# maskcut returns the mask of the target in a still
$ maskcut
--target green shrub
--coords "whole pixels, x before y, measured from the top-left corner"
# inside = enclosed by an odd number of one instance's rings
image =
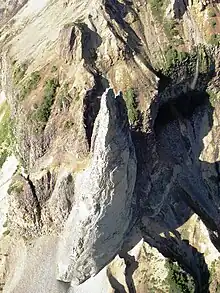
[[[183,51],[179,51],[174,48],[171,45],[165,52],[166,65],[165,66],[165,72],[167,72],[171,69],[170,68],[174,66],[175,64],[180,63],[187,59],[189,56],[189,54],[188,53]]]
[[[177,22],[174,20],[164,20],[163,24],[165,35],[166,33],[167,38],[171,41],[173,41],[173,37],[177,36],[179,33],[178,29],[177,28]]]
[[[11,233],[9,232],[11,231],[7,230],[3,232],[3,236],[5,236],[5,237]]]
[[[215,34],[211,35],[211,36],[209,40],[209,43],[212,45],[216,46],[220,44],[220,34]]]
[[[216,273],[216,268],[220,267],[219,266],[219,258],[217,259],[211,263],[211,266],[209,270],[210,275],[209,282],[212,286],[212,288],[213,292],[220,293],[220,283],[218,277],[218,270]],[[213,284],[212,283],[215,283]]]
[[[11,153],[12,137],[12,122],[10,116],[10,109],[7,103],[3,103],[0,108],[0,116],[2,116],[0,122],[0,168],[1,168],[7,158]]]
[[[36,72],[32,72],[30,76],[22,86],[21,86],[19,94],[19,99],[22,100],[30,94],[32,90],[36,89],[41,79],[41,77],[39,71],[34,71]]]
[[[64,129],[68,129],[68,130],[72,128],[74,126],[74,122],[70,120],[67,120],[66,122],[65,120]]]
[[[215,20],[214,20],[212,22],[211,20],[211,25],[214,29],[215,28],[217,24]]]
[[[211,17],[216,17],[216,13],[213,8],[210,8],[208,12],[208,16]]]
[[[169,260],[167,260],[166,263],[166,267],[168,270],[167,281],[170,287],[169,292],[170,293],[184,292],[185,293],[194,293],[195,287],[194,281],[192,277],[179,267],[179,265]]]
[[[34,119],[38,122],[42,123],[43,127],[45,126],[50,116],[56,93],[56,90],[59,85],[58,80],[55,78],[54,78],[46,81],[44,89],[44,97],[43,102],[39,105],[34,113]]]
[[[12,63],[14,64],[13,77],[14,83],[17,84],[22,80],[27,70],[28,66],[29,65],[25,62],[20,65],[18,64],[17,66],[16,63]]]
[[[57,71],[58,70],[57,66],[53,65],[51,69],[51,73],[53,73]]]
[[[219,100],[219,98],[218,94],[213,92],[214,91],[209,90],[205,91],[207,92],[209,96],[209,100],[212,106],[215,107],[216,102],[220,101]]]
[[[135,124],[135,123],[138,119],[138,112],[137,108],[136,95],[134,89],[130,88],[125,92],[124,96],[127,108],[128,113],[128,117],[129,121],[131,124]]]

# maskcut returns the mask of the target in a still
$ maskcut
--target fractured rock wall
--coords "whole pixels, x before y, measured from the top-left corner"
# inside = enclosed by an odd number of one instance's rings
[[[112,89],[107,89],[101,99],[101,103],[100,110],[95,122],[93,133],[89,167],[82,172],[76,175],[75,182],[75,203],[71,211],[60,240],[58,251],[58,271],[57,275],[58,279],[66,282],[81,283],[101,270],[119,251],[132,220],[132,200],[136,175],[136,160],[135,153],[129,130],[125,104],[121,95],[115,96]]]

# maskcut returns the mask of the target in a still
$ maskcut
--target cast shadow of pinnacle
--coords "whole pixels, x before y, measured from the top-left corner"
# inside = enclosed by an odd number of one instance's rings
[[[189,3],[189,1],[187,0],[175,0],[173,6],[174,13],[174,17],[177,19],[181,19],[187,10]]]
[[[109,86],[109,84],[107,80],[99,74],[94,74],[94,78],[95,84],[92,89],[88,90],[83,100],[83,104],[84,112],[83,116],[86,135],[87,140],[89,148],[90,150],[91,145],[91,141],[94,124],[100,108],[100,98],[105,91]]]
[[[177,231],[173,232],[176,234],[171,236],[169,233],[165,233],[165,237],[162,237],[156,233],[147,231],[145,226],[143,226],[142,231],[144,240],[152,246],[157,248],[161,254],[174,262],[177,262],[181,268],[193,277],[195,286],[195,293],[209,293],[209,280],[210,274],[206,263],[203,254],[199,252],[196,248],[189,244],[189,240],[182,240],[180,235]]]
[[[97,58],[97,51],[98,47],[100,47],[102,43],[102,39],[99,34],[95,31],[91,30],[85,23],[77,23],[76,25],[78,26],[81,31],[82,35],[82,41],[81,39],[82,45],[82,57],[84,60],[84,65],[87,70],[92,74],[98,74],[98,70],[96,67],[95,62]],[[70,45],[73,46],[74,41],[70,41]]]
[[[131,54],[133,52],[140,53],[142,45],[141,39],[139,38],[135,32],[130,26],[124,19],[126,16],[128,12],[127,5],[125,5],[116,0],[105,0],[104,5],[106,13],[109,15],[110,19],[115,20],[116,22],[120,27],[120,28],[126,32],[128,36],[126,46],[127,44],[127,53]]]
[[[111,286],[113,288],[115,293],[127,293],[123,285],[111,274],[110,270],[107,270],[107,276]]]
[[[203,139],[211,130],[213,123],[213,108],[210,102],[210,98],[206,91],[207,85],[213,75],[207,76],[205,84],[197,90],[185,89],[176,96],[172,93],[168,98],[163,96],[163,90],[158,94],[158,98],[152,102],[151,109],[152,118],[151,129],[148,133],[133,131],[132,136],[136,151],[138,166],[135,192],[137,196],[137,212],[142,236],[146,242],[157,249],[165,256],[179,263],[181,267],[194,277],[196,292],[209,292],[209,272],[203,255],[185,240],[182,240],[176,229],[182,226],[194,213],[198,215],[208,229],[212,243],[220,252],[220,225],[219,168],[219,162],[210,163],[200,160],[200,155],[204,147]],[[207,176],[206,170],[212,170],[211,177]],[[170,237],[169,231],[175,236]],[[205,80],[200,75],[199,79]],[[163,232],[165,237],[160,236]],[[198,263],[195,267],[193,262]]]
[[[119,256],[124,259],[125,265],[126,266],[125,269],[124,273],[125,277],[125,281],[128,289],[128,292],[126,290],[122,284],[112,275],[109,269],[107,271],[107,276],[112,288],[116,291],[114,292],[122,293],[137,293],[133,279],[133,274],[138,267],[138,263],[135,259],[135,257],[130,255],[127,253],[123,253]]]
[[[100,98],[104,92],[109,86],[107,79],[102,76],[98,69],[96,65],[97,55],[97,51],[98,47],[102,45],[102,39],[99,34],[95,30],[95,26],[93,31],[84,23],[77,23],[76,26],[80,29],[82,36],[82,57],[84,61],[84,67],[89,73],[93,75],[94,81],[94,86],[86,92],[86,94],[83,100],[83,104],[84,112],[83,114],[84,126],[86,134],[86,137],[88,144],[90,150],[91,144],[91,140],[93,128],[95,120],[100,108]],[[70,39],[70,50],[74,46],[75,36],[73,32]]]
[[[114,27],[113,23],[108,21],[109,27],[117,38],[125,45],[125,50],[126,58],[133,58],[134,55],[137,55],[138,57],[149,70],[159,77],[161,76],[161,73],[157,72],[153,67],[148,57],[145,53],[142,40],[141,39],[132,28],[125,20],[125,18],[129,11],[136,12],[132,8],[131,3],[127,1],[126,5],[116,0],[104,0],[104,7],[106,12],[109,16],[111,20],[115,20],[115,22],[119,25],[120,29],[126,33],[127,37],[126,41],[121,37]],[[145,37],[143,34],[142,38],[145,39]]]

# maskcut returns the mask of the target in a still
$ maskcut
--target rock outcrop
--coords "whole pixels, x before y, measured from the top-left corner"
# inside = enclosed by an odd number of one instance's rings
[[[132,292],[195,292],[201,293],[216,292],[219,286],[218,281],[220,241],[219,163],[220,159],[219,142],[220,109],[219,102],[220,43],[219,8],[218,1],[161,1],[93,0],[89,1],[73,0],[11,1],[0,1],[0,48],[1,53],[0,64],[1,89],[0,124],[0,163],[13,153],[20,162],[12,179],[9,175],[10,188],[4,184],[4,195],[8,200],[8,205],[4,205],[3,214],[8,213],[0,245],[0,287],[4,287],[5,293],[52,293],[105,293],[109,291]],[[123,92],[115,97],[113,90]]]
[[[75,183],[74,205],[67,220],[66,224],[59,243],[57,266],[58,267],[57,278],[62,281],[76,283],[81,283],[101,270],[104,266],[110,262],[119,251],[129,227],[132,222],[132,203],[134,187],[136,176],[136,160],[134,148],[129,131],[128,122],[125,104],[121,95],[115,96],[112,89],[107,89],[101,99],[101,104],[99,113],[95,121],[92,138],[91,153],[89,158],[88,167],[82,172],[76,174]]]

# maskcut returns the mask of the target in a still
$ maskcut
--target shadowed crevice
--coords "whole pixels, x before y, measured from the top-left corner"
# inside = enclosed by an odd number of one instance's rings
[[[84,113],[83,117],[84,121],[84,129],[85,127],[87,141],[90,149],[91,145],[91,140],[93,131],[94,123],[99,111],[100,107],[100,99],[102,95],[109,86],[108,81],[100,75],[98,75],[100,74],[94,75],[95,84],[93,88],[87,91],[83,101],[83,105]]]

